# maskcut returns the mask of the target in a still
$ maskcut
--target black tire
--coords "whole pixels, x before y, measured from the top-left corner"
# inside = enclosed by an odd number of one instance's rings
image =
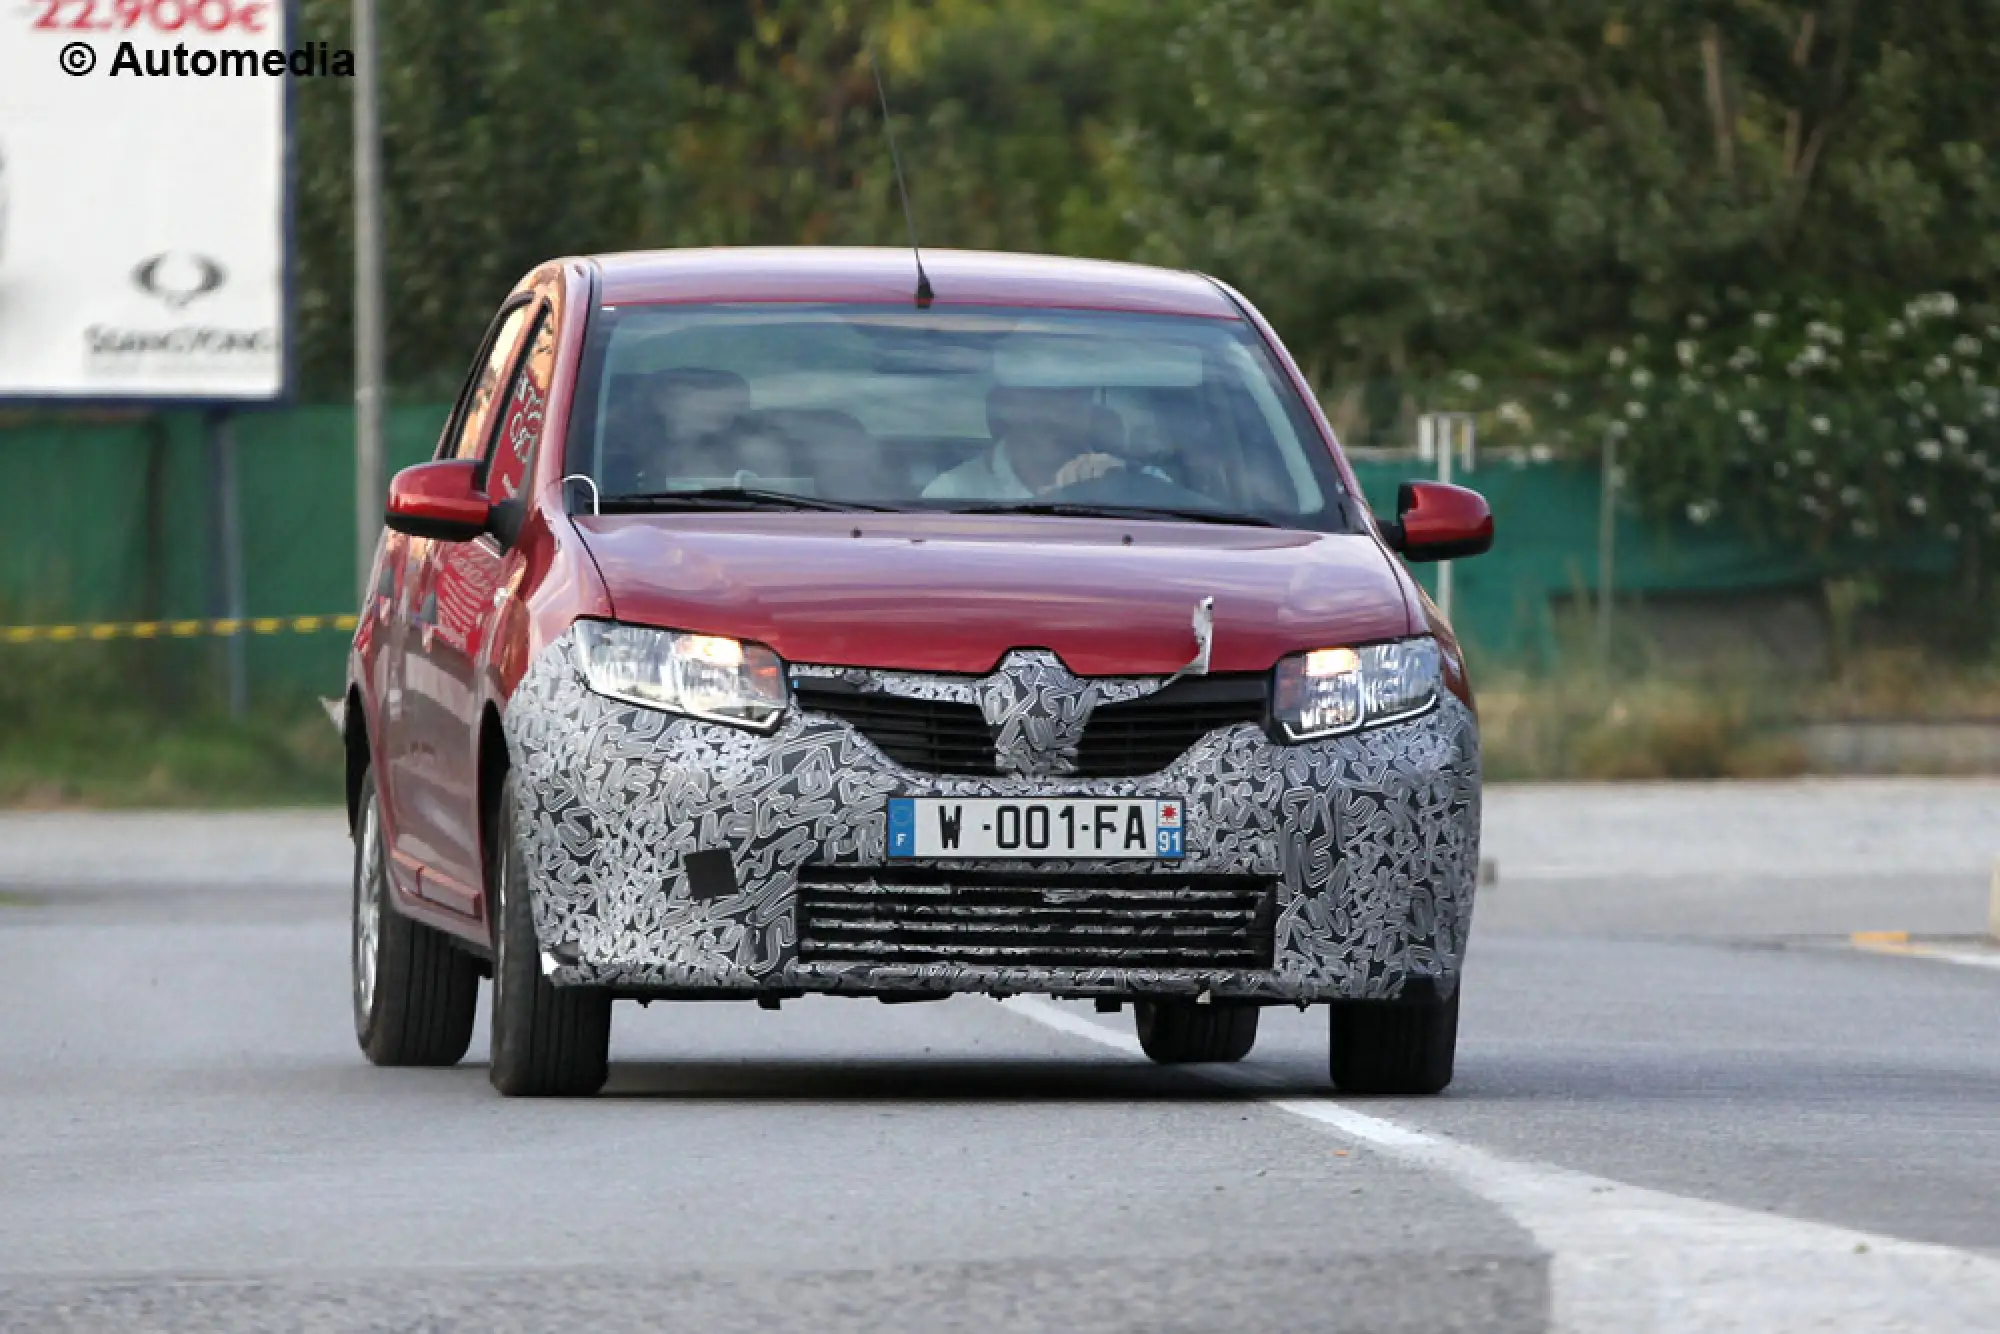
[[[454,1066],[467,1052],[475,1023],[480,973],[477,961],[439,931],[404,917],[396,910],[390,892],[376,781],[370,769],[362,777],[354,843],[351,948],[351,986],[356,1038],[367,1059],[379,1066]]]
[[[504,781],[487,860],[494,902],[495,952],[490,1077],[493,1086],[505,1096],[588,1096],[600,1090],[607,1078],[612,998],[608,992],[585,988],[555,988],[542,971],[514,818],[514,776],[510,773]]]
[[[1240,1061],[1251,1051],[1256,1039],[1259,1014],[1258,1006],[1220,1002],[1201,1005],[1189,1000],[1141,1001],[1135,1004],[1137,1035],[1145,1054],[1157,1063],[1166,1064]]]
[[[1461,986],[1446,1002],[1334,1002],[1330,1007],[1330,1076],[1338,1091],[1358,1094],[1434,1095],[1449,1085],[1453,1077]]]

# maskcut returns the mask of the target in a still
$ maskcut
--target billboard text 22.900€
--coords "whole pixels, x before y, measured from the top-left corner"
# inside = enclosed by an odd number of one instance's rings
[[[0,400],[256,402],[282,398],[286,391],[285,141],[287,88],[295,78],[352,76],[352,54],[324,43],[289,39],[283,5],[232,0],[84,5],[73,0],[39,0],[0,13]]]

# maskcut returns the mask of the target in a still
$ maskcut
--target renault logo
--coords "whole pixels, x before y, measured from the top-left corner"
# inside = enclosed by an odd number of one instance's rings
[[[162,300],[170,309],[180,310],[196,299],[220,288],[226,280],[225,270],[216,260],[203,255],[171,251],[154,255],[141,262],[133,272],[132,279],[139,289]]]

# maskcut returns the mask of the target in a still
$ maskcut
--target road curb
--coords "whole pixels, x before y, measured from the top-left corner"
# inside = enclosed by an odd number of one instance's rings
[[[1994,863],[1989,892],[1988,917],[1988,934],[1996,943],[2000,943],[2000,856],[1996,856]]]

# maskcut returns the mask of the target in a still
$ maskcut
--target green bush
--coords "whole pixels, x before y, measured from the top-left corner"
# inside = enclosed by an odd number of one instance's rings
[[[1651,510],[1702,525],[1726,519],[1783,545],[1805,548],[1864,570],[1898,542],[1939,541],[1954,548],[1960,563],[1990,564],[2000,552],[2000,312],[1966,307],[1947,292],[1916,297],[1891,318],[1856,322],[1827,302],[1773,303],[1773,309],[1744,309],[1745,298],[1713,315],[1690,314],[1675,338],[1641,336],[1610,348],[1598,377],[1545,399],[1557,444],[1595,454],[1606,435],[1617,440],[1630,491]]]

